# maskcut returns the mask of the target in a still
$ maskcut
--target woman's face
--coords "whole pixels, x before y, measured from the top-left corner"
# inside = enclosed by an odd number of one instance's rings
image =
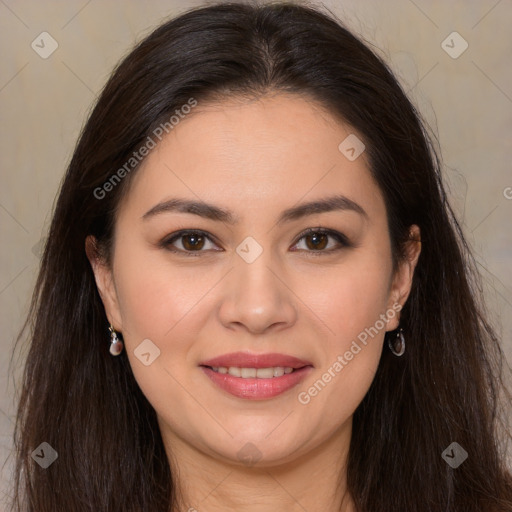
[[[352,415],[368,390],[378,366],[385,332],[397,328],[400,308],[407,298],[418,251],[393,276],[390,241],[383,197],[369,172],[365,154],[352,129],[334,120],[311,101],[279,93],[256,101],[232,101],[198,106],[153,149],[136,175],[118,213],[111,270],[91,258],[109,320],[124,335],[125,349],[138,384],[157,413],[164,441],[179,444],[221,460],[244,464],[251,460],[267,466],[290,461],[320,447],[325,442],[350,431]]]

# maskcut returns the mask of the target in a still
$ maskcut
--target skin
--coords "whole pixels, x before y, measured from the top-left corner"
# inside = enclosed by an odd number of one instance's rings
[[[346,352],[364,329],[375,325],[380,315],[407,300],[421,244],[409,241],[407,258],[393,275],[390,242],[383,196],[370,174],[364,154],[350,162],[337,147],[354,130],[334,119],[310,99],[278,93],[255,100],[231,99],[199,106],[175,127],[149,155],[135,176],[117,214],[111,269],[94,252],[94,239],[88,238],[86,248],[109,321],[123,334],[127,354],[137,382],[156,411],[171,467],[179,469],[184,511],[353,511],[353,503],[345,488],[345,466],[351,435],[353,413],[367,392],[377,368],[386,332],[399,327],[398,313],[357,353],[307,405],[298,400],[299,393],[306,391]],[[201,361],[240,349],[259,353],[278,352],[309,360],[314,367],[303,383],[276,397],[260,401],[237,398],[215,387],[198,366]],[[143,219],[144,212],[174,196],[214,203],[240,217],[233,225],[188,213],[166,212]],[[340,193],[363,207],[368,218],[349,210],[318,213],[278,225],[277,218],[285,208]],[[173,253],[158,243],[180,229],[198,229],[210,234],[197,257]],[[355,246],[343,247],[332,236],[312,244],[312,237],[299,238],[305,228],[328,228],[344,234]],[[248,235],[254,238],[264,250],[253,263],[246,263],[235,250]],[[162,351],[150,366],[143,365],[133,352],[143,339],[149,339]],[[189,239],[181,237],[172,243],[176,249],[194,251]],[[238,454],[241,449],[261,457],[256,463],[242,462]],[[418,227],[412,226],[411,233],[419,237]]]

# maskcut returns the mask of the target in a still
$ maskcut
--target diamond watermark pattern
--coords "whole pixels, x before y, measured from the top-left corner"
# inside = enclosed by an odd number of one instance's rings
[[[468,457],[468,453],[456,442],[452,442],[442,453],[442,458],[446,461],[448,465],[455,469],[461,465]]]
[[[42,442],[31,454],[31,456],[35,462],[37,462],[43,469],[47,469],[58,457],[58,453],[46,442]]]
[[[252,263],[262,254],[263,250],[262,246],[256,241],[252,236],[247,237],[237,246],[236,251],[240,256],[247,263]]]
[[[42,237],[32,248],[31,250],[34,255],[35,256],[40,259],[42,257],[46,241],[46,237]]]
[[[248,466],[252,466],[258,462],[262,457],[262,453],[252,442],[248,442],[238,451],[237,455],[238,459],[246,465]]]
[[[468,43],[458,32],[454,31],[455,32],[450,33],[447,37],[441,44],[442,49],[453,59],[457,59],[466,51],[468,47]]]
[[[134,352],[135,356],[141,361],[143,365],[148,366],[152,364],[161,354],[160,349],[149,339],[145,339],[135,348]]]
[[[32,41],[31,46],[32,48],[41,58],[46,59],[50,57],[59,46],[57,42],[49,33],[44,31],[40,34]]]
[[[351,134],[341,142],[338,147],[339,151],[350,161],[356,160],[365,150],[365,145],[355,134]]]

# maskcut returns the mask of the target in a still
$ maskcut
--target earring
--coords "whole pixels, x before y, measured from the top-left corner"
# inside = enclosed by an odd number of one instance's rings
[[[397,333],[395,339],[388,339],[388,345],[391,351],[395,356],[399,357],[403,355],[405,351],[405,339],[403,334],[403,330],[404,329],[400,328]]]
[[[111,342],[109,352],[114,356],[118,356],[122,351],[124,346],[123,345],[122,341],[119,340],[116,332],[112,324],[110,324],[109,329],[109,330],[111,334]]]

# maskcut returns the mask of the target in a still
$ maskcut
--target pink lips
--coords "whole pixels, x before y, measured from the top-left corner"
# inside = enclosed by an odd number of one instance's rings
[[[253,354],[246,352],[235,352],[223,355],[217,357],[200,363],[201,366],[220,367],[218,366],[227,367],[263,368],[280,366],[285,367],[299,368],[312,365],[310,361],[305,361],[295,357],[277,353],[257,354]]]
[[[211,380],[215,384],[225,391],[237,397],[254,400],[268,399],[283,393],[295,386],[305,378],[313,368],[310,362],[295,357],[277,353],[255,354],[244,352],[237,352],[216,357],[200,363],[201,368]],[[211,367],[231,367],[229,366],[244,368],[290,367],[295,369],[292,373],[285,374],[279,377],[265,378],[247,378],[237,377],[227,374],[221,374],[211,369]]]

